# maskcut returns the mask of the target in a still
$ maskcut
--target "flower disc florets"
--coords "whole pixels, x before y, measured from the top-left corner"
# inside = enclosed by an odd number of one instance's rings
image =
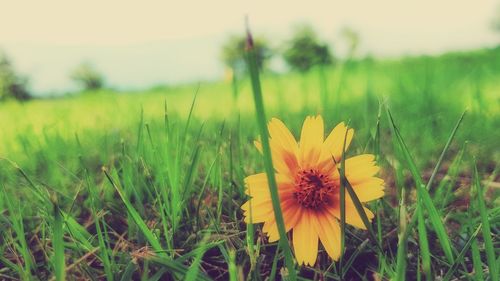
[[[335,185],[328,175],[326,175],[317,170],[311,169],[303,170],[298,173],[296,180],[296,190],[294,193],[295,198],[302,206],[306,208],[319,209],[324,205],[330,203],[329,196],[332,192],[335,187]]]

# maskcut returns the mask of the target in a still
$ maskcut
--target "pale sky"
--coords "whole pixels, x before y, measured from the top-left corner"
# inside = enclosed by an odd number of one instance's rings
[[[74,86],[68,77],[70,70],[83,60],[91,61],[106,77],[110,85],[125,88],[142,88],[154,85],[211,79],[217,79],[222,76],[223,68],[219,61],[220,46],[228,34],[244,32],[244,15],[249,16],[253,33],[265,35],[277,47],[290,35],[296,23],[310,23],[326,41],[330,42],[335,52],[342,56],[344,43],[339,35],[340,28],[348,26],[360,32],[362,54],[370,53],[379,56],[396,56],[410,54],[433,54],[453,50],[462,50],[493,46],[499,43],[500,36],[491,30],[491,22],[500,5],[499,0],[435,0],[405,1],[401,0],[353,1],[332,1],[238,0],[206,1],[201,0],[157,1],[96,0],[76,1],[28,1],[0,0],[0,49],[4,49],[12,59],[17,70],[30,77],[32,89],[39,93],[70,90]]]

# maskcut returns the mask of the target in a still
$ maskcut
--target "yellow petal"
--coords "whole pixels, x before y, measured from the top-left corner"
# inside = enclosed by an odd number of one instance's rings
[[[302,216],[298,223],[293,229],[292,236],[292,240],[296,259],[299,265],[305,264],[306,265],[313,266],[316,261],[318,249],[318,235],[312,224],[310,216],[310,211],[306,210],[303,210]]]
[[[272,206],[271,198],[268,185],[267,176],[265,173],[254,174],[244,179],[246,188],[245,193],[253,198],[251,199],[241,206],[244,213],[246,223],[257,223],[262,222],[274,217]],[[274,174],[278,185],[278,191],[280,195],[280,198],[284,199],[293,196],[293,185],[289,182],[288,178],[278,174]]]
[[[301,213],[302,208],[293,198],[286,201],[281,204],[285,226],[285,231],[287,232],[291,230],[292,228],[296,226],[301,217],[302,211]],[[276,223],[273,216],[273,220],[265,223],[263,228],[263,232],[267,233],[269,238],[269,242],[274,242],[280,239]]]
[[[251,199],[245,203],[241,207],[244,212],[245,220],[244,218],[245,223],[258,223],[267,221],[273,218],[274,214],[271,202],[269,201],[258,206],[253,204]]]
[[[351,225],[355,226],[355,227],[366,230],[367,229],[362,220],[357,210],[353,204],[350,204],[346,202],[346,222]],[[371,222],[374,216],[374,215],[370,210],[365,207],[363,207],[364,211],[367,216],[369,221]]]
[[[274,118],[268,123],[269,141],[273,163],[275,170],[292,178],[293,178],[294,174],[298,168],[298,145],[295,139],[289,130],[280,120]],[[260,140],[255,140],[254,143],[258,151],[262,153],[262,145]]]
[[[351,185],[355,185],[373,177],[380,169],[373,160],[375,159],[374,155],[368,154],[363,154],[349,158],[345,160],[345,173],[347,178],[351,184]]]
[[[260,197],[270,198],[270,195],[268,181],[266,173],[259,173],[246,177],[244,180],[246,188],[245,191],[246,194],[254,198],[262,198]],[[287,191],[291,191],[293,188],[293,183],[288,177],[278,173],[276,173],[275,176],[276,182],[278,186],[278,189],[280,193]]]
[[[345,208],[346,218],[346,223],[356,227],[362,229],[366,230],[367,229],[362,220],[359,214],[352,201],[346,195]],[[336,202],[335,206],[329,206],[326,208],[329,213],[334,216],[340,221],[341,220],[340,207],[340,201],[334,201]],[[374,215],[370,210],[365,207],[363,208],[370,222],[373,219]]]
[[[341,158],[345,140],[345,150],[347,151],[352,140],[354,133],[354,129],[348,129],[342,121],[333,129],[329,135],[325,140],[322,146],[320,157],[320,162],[329,161],[333,161],[331,157],[334,157],[336,162],[340,162]]]
[[[293,178],[294,174],[298,168],[298,163],[297,154],[293,148],[284,147],[277,141],[271,138],[269,141],[274,169],[279,173],[286,175],[291,178]],[[262,145],[260,140],[255,140],[254,143],[259,152],[262,153]]]
[[[286,126],[278,119],[274,118],[269,122],[268,127],[270,137],[276,144],[276,145],[281,147],[285,150],[289,151],[296,155],[298,152],[298,146],[297,142],[292,134]]]
[[[314,117],[308,116],[305,120],[302,128],[299,148],[299,152],[301,161],[301,165],[303,169],[311,168],[312,167],[317,166],[324,138],[324,125],[322,117],[318,115],[319,116]]]
[[[352,186],[358,198],[362,202],[366,202],[374,200],[380,198],[384,196],[384,182],[382,179],[375,177],[370,178],[355,184]]]
[[[321,242],[328,254],[332,259],[337,261],[339,259],[341,252],[340,227],[338,222],[336,218],[327,212],[318,212],[315,221],[319,236]]]

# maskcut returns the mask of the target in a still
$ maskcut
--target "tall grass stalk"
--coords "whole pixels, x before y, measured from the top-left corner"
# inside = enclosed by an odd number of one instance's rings
[[[442,219],[433,202],[433,201],[424,185],[419,171],[398,129],[395,124],[389,109],[386,110],[393,134],[395,137],[399,146],[399,150],[407,165],[407,166],[411,173],[416,186],[417,194],[417,201],[422,203],[416,207],[425,207],[428,213],[430,221],[433,226],[442,248],[449,263],[453,263],[454,261],[453,252],[449,237],[445,229]],[[417,221],[419,216],[417,211]],[[421,220],[424,217],[420,217]]]
[[[250,74],[256,111],[256,115],[258,126],[260,131],[262,146],[264,161],[264,166],[267,176],[274,214],[280,238],[279,243],[285,254],[285,261],[288,271],[290,281],[296,281],[296,274],[292,254],[286,234],[285,226],[279,198],[278,189],[275,177],[267,128],[265,110],[259,76],[259,72],[256,60],[256,56],[253,44],[253,40],[249,29],[247,32],[247,47],[246,47],[248,66]]]
[[[66,271],[64,250],[63,231],[63,218],[56,198],[53,203],[53,214],[52,237],[52,241],[54,253],[53,261],[54,269],[55,276],[57,281],[64,281],[66,278]]]
[[[484,246],[486,254],[487,262],[489,269],[490,277],[492,281],[498,281],[500,277],[498,270],[498,264],[495,255],[495,247],[492,240],[491,234],[490,219],[488,218],[482,186],[479,180],[478,170],[476,165],[474,165],[474,174],[473,183],[476,190],[476,199],[478,210],[479,208],[480,217],[483,227],[482,231],[484,242]]]

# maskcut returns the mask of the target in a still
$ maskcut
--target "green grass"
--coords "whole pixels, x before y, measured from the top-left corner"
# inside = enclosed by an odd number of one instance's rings
[[[499,48],[431,57],[414,57],[395,60],[362,60],[327,69],[314,69],[305,75],[294,73],[279,75],[264,73],[261,77],[263,107],[255,111],[252,86],[248,79],[240,79],[238,98],[234,98],[231,80],[175,86],[128,93],[105,90],[58,99],[36,100],[24,103],[8,102],[0,104],[0,251],[0,279],[51,280],[75,279],[106,280],[264,280],[266,276],[282,279],[296,279],[371,280],[374,272],[383,280],[429,280],[439,277],[449,280],[498,280],[500,210],[498,206],[500,117],[500,52]],[[345,254],[340,262],[332,262],[322,250],[316,267],[302,267],[286,262],[288,244],[267,243],[260,226],[243,224],[240,207],[246,200],[243,181],[246,176],[269,167],[254,147],[252,141],[265,132],[263,124],[270,117],[280,117],[298,135],[305,116],[320,113],[324,117],[326,129],[330,130],[340,121],[348,122],[356,131],[348,156],[363,153],[374,153],[382,169],[380,175],[387,183],[385,199],[369,204],[377,216],[366,232],[345,226]],[[343,191],[352,194],[351,184],[346,179]]]

